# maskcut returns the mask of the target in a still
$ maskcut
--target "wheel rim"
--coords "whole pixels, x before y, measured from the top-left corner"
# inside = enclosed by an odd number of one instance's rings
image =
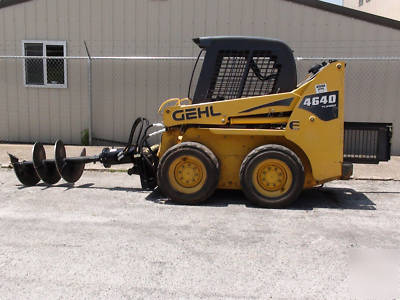
[[[253,185],[260,194],[269,198],[275,198],[283,195],[288,192],[293,182],[292,172],[289,166],[284,162],[280,160],[276,159],[268,159],[262,161],[256,165],[253,171],[252,177],[252,181]]]
[[[180,192],[187,194],[195,193],[201,189],[204,185],[207,177],[205,165],[197,157],[190,155],[185,155],[179,157],[172,161],[168,171],[169,179],[171,184],[173,188]]]

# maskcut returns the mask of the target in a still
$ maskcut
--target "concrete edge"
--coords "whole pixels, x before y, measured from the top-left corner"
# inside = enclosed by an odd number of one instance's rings
[[[101,168],[103,169],[97,168],[85,168],[85,171],[96,172],[115,173],[123,173],[127,172],[127,169],[119,169]],[[362,180],[377,181],[393,181],[395,182],[400,181],[400,179],[392,178],[388,178],[368,177],[351,177],[351,178],[347,180]],[[11,170],[13,165],[9,164],[0,164],[0,169],[7,169]],[[342,180],[342,181],[346,181],[346,180]]]

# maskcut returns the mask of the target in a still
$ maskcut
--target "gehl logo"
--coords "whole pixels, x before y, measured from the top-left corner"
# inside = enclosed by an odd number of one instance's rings
[[[179,121],[195,119],[199,119],[204,117],[207,118],[211,116],[218,116],[222,114],[218,112],[214,112],[213,107],[211,106],[204,106],[206,107],[190,108],[182,110],[178,110],[173,112],[172,117],[175,121]]]

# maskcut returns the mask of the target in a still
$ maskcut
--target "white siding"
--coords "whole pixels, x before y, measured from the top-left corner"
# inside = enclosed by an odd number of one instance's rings
[[[395,56],[399,54],[400,44],[400,30],[393,29],[283,0],[84,0],[33,0],[25,3],[0,9],[0,55],[21,55],[21,40],[67,40],[68,56],[85,56],[83,41],[87,41],[92,56],[195,56],[199,51],[192,41],[192,37],[212,35],[254,35],[278,38],[287,42],[295,51],[295,56],[356,56]],[[68,89],[44,89],[23,87],[22,61],[0,60],[0,140],[11,141],[28,141],[41,140],[49,143],[60,137],[68,143],[80,143],[80,131],[88,127],[87,67],[86,61],[68,60]],[[153,122],[158,117],[156,113],[159,103],[170,97],[185,97],[193,62],[93,61],[94,135],[99,138],[126,141],[133,120],[138,116],[148,116]],[[400,154],[400,127],[396,112],[400,111],[398,100],[400,75],[398,71],[400,63],[364,62],[349,62],[347,88],[346,119],[358,121],[383,121],[395,123],[394,153]],[[299,68],[302,75],[311,62],[300,62]]]
[[[363,0],[363,3],[360,7],[359,0],[343,0],[343,6],[363,11],[364,12],[379,15],[387,18],[391,18],[396,20],[400,20],[400,1],[396,0]]]

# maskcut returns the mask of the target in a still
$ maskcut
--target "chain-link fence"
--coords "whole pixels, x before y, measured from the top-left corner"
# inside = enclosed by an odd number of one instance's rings
[[[33,142],[39,140],[45,142],[52,142],[61,137],[68,143],[81,144],[81,135],[88,127],[88,78],[87,61],[80,58],[67,58],[10,56],[8,57],[0,57],[0,142]]]
[[[79,144],[84,136],[92,137],[94,143],[126,142],[131,125],[136,117],[144,116],[153,122],[161,119],[157,112],[160,104],[168,98],[182,98],[188,96],[189,83],[196,57],[90,57],[51,57],[29,56],[2,56],[0,60],[0,141],[31,142],[37,140],[52,142],[58,138],[65,140],[65,142]],[[345,94],[345,120],[350,121],[381,122],[394,122],[393,151],[400,155],[400,134],[396,133],[399,123],[397,115],[400,110],[400,105],[397,98],[400,93],[400,58],[342,58],[347,64]],[[297,58],[298,82],[303,80],[311,66],[327,59],[321,58]],[[199,61],[191,89],[193,96],[202,60]]]
[[[25,59],[24,64],[25,84],[28,85],[38,86],[36,85],[52,87],[61,85],[62,86],[66,84],[66,76],[65,72],[66,70],[65,66],[66,62],[64,59],[56,58],[49,58],[45,59],[39,58],[28,58],[30,59]]]
[[[345,121],[368,122],[394,122],[397,128],[397,113],[400,112],[400,105],[397,99],[400,91],[400,87],[398,83],[400,80],[400,58],[342,58],[346,63],[345,90]],[[323,58],[311,58],[303,59],[299,58],[297,64],[299,77],[300,81],[305,75],[311,66],[321,62]],[[397,150],[400,145],[397,140]]]

